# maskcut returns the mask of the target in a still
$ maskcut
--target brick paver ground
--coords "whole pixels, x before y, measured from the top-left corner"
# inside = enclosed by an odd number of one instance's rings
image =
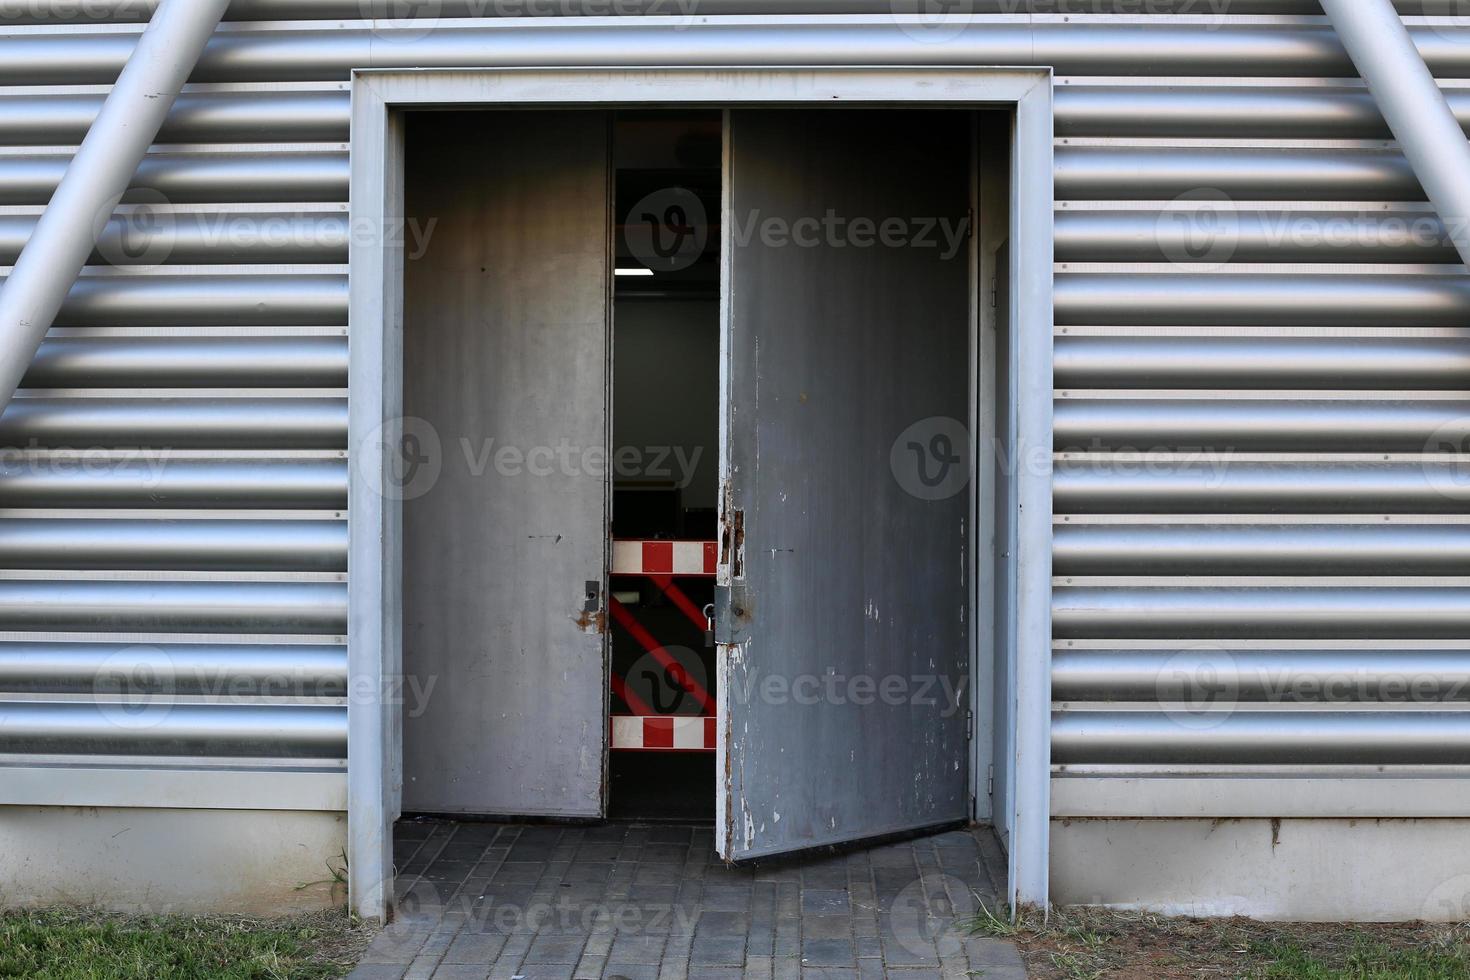
[[[992,833],[981,827],[841,854],[809,856],[750,868],[729,868],[716,856],[709,826],[621,823],[584,827],[414,821],[399,824],[397,835],[399,914],[372,944],[350,980],[512,980],[613,980],[693,980],[809,978],[983,978],[987,980],[1023,980],[1026,972],[1012,943],[969,936],[954,925],[984,902],[993,907],[1003,887],[1004,862]]]

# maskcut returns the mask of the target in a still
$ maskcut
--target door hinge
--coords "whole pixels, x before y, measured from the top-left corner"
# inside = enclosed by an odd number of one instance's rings
[[[986,786],[986,795],[989,797],[994,795],[994,764],[987,765]]]
[[[974,731],[973,716],[973,709],[967,709],[965,716],[965,724],[966,740],[969,741],[973,740]]]

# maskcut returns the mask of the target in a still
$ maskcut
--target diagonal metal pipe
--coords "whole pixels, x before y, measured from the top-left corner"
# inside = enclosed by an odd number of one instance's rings
[[[0,410],[7,406],[106,225],[229,4],[229,0],[162,0],[139,40],[0,291]]]
[[[1390,0],[1320,0],[1323,8],[1357,69],[1371,91],[1385,119],[1446,228],[1463,261],[1470,266],[1470,143]]]

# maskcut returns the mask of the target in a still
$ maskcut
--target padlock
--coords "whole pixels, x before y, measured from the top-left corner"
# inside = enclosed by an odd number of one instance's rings
[[[712,602],[704,606],[703,613],[706,619],[705,640],[705,648],[710,649],[715,646],[714,619],[714,614],[715,606]]]

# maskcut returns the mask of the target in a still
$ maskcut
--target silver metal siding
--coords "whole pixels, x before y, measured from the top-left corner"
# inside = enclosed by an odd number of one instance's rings
[[[201,657],[247,685],[272,651],[340,650],[340,527],[347,475],[343,437],[348,71],[354,66],[797,63],[919,49],[933,63],[1053,64],[1057,71],[1056,761],[1064,766],[1466,762],[1470,715],[1407,706],[1389,692],[1403,676],[1428,678],[1425,700],[1463,703],[1470,602],[1461,576],[1470,481],[1464,477],[1470,288],[1404,159],[1313,0],[1238,0],[1223,9],[1186,0],[1148,5],[1153,14],[1096,15],[1050,0],[978,0],[975,22],[957,36],[916,37],[893,20],[889,0],[703,0],[688,17],[657,22],[489,19],[518,7],[457,0],[434,6],[438,17],[370,22],[360,0],[238,0],[138,178],[132,199],[169,219],[140,238],[108,231],[134,255],[164,255],[145,276],[86,276],[28,378],[27,400],[0,423],[9,451],[0,460],[0,623],[0,687],[19,696],[86,694],[88,665],[143,634],[185,666]],[[129,51],[149,0],[117,0],[99,23],[60,0],[41,11],[28,3],[0,42],[0,256],[13,254]],[[1457,0],[1399,0],[1463,124],[1469,125],[1470,27]],[[239,758],[326,750],[291,726],[263,740],[223,713],[203,723],[216,739],[190,742],[191,716],[165,746]],[[88,721],[2,713],[22,751],[157,752],[158,745],[86,735]],[[1283,701],[1205,726],[1170,703],[1181,668],[1186,678],[1224,677],[1224,700]],[[284,244],[214,234],[241,215],[284,221]],[[1346,671],[1369,678],[1329,712],[1311,686]],[[37,644],[85,637],[64,670]],[[282,594],[220,588],[221,574]],[[277,530],[246,543],[256,521]]]
[[[1309,70],[1286,70],[1261,60],[1239,66],[1234,78],[1058,79],[1058,154],[1053,764],[1069,772],[1290,770],[1325,764],[1397,766],[1470,763],[1467,661],[1470,601],[1465,574],[1465,349],[1470,323],[1465,272],[1364,87],[1317,52]],[[1458,19],[1410,23],[1463,125],[1470,124],[1470,102],[1446,43],[1464,43],[1470,23]]]
[[[0,422],[0,684],[0,758],[151,764],[179,757],[207,758],[220,766],[346,764],[346,313],[348,92],[341,80],[307,85],[244,84],[192,90],[179,100],[120,213],[104,227],[92,261],[27,374],[21,394]],[[108,77],[83,85],[85,57],[56,66],[59,87],[0,89],[0,265],[14,260],[106,94]],[[94,27],[74,20],[5,33],[24,50],[47,45],[34,31],[87,50]]]

